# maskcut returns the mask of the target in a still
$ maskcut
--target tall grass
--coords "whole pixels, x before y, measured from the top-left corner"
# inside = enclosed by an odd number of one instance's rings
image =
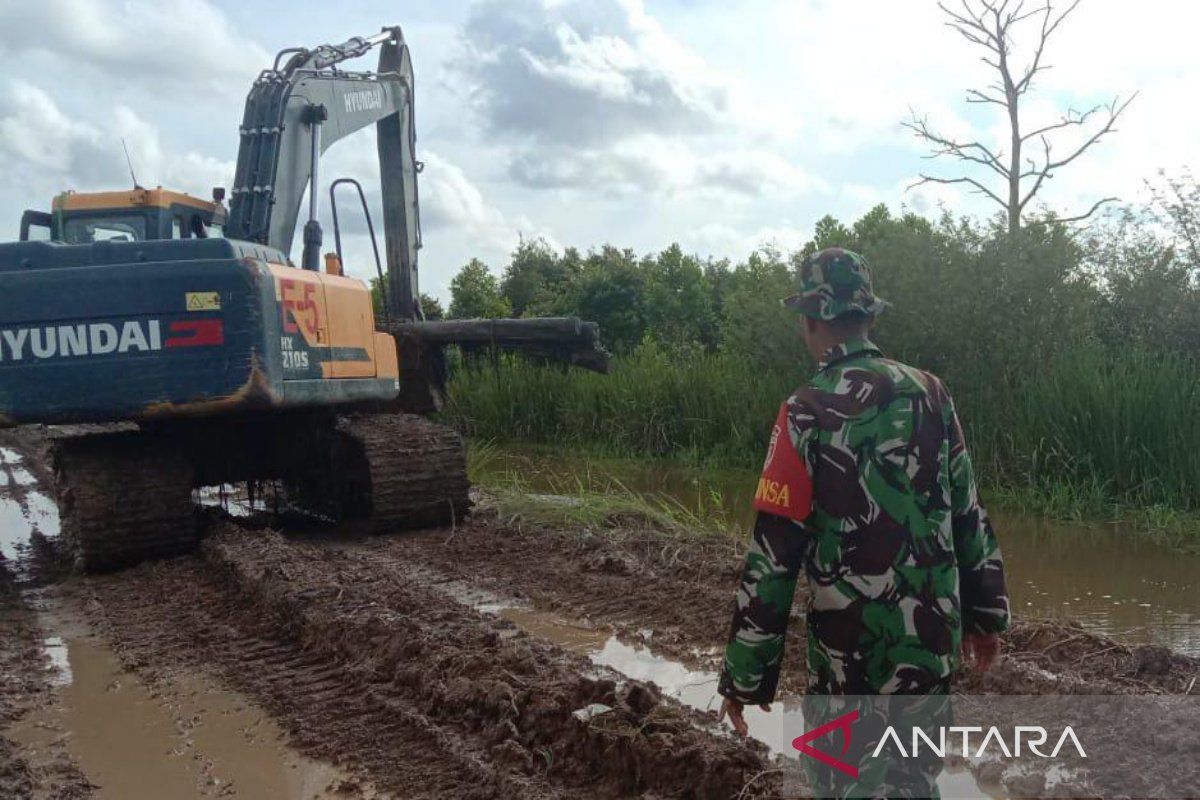
[[[1118,351],[1086,346],[1060,355],[1049,363],[1030,370],[1009,402],[1002,430],[993,425],[990,434],[997,465],[1009,483],[1042,486],[1067,483],[1129,505],[1200,508],[1200,368],[1194,361],[1172,352]],[[976,424],[987,425],[990,421],[983,414]]]
[[[951,384],[983,484],[1016,496],[1041,498],[1044,507],[1066,517],[1092,510],[1101,515],[1113,506],[1200,511],[1200,368],[1186,357],[1080,344],[1016,373],[984,383]],[[535,365],[515,358],[499,364],[466,364],[455,372],[447,414],[451,422],[472,437],[506,441],[538,442],[620,456],[670,458],[696,463],[739,467],[758,466],[778,404],[807,376],[802,368],[791,374],[763,370],[729,354],[700,354],[677,359],[651,346],[617,359],[609,376]]]
[[[458,370],[452,383],[448,417],[471,437],[585,447],[591,451],[630,457],[662,457],[732,466],[758,466],[764,444],[779,404],[802,379],[802,371],[792,375],[763,374],[743,361],[723,354],[701,354],[677,359],[652,346],[644,346],[628,356],[618,358],[610,375],[535,365],[519,359],[504,360],[497,369],[488,364],[469,364]]]

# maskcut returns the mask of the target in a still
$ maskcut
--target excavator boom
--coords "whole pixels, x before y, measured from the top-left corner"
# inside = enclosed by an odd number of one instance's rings
[[[425,323],[418,299],[418,253],[421,243],[414,107],[414,76],[410,54],[399,27],[388,27],[372,37],[354,37],[341,44],[283,50],[255,82],[246,104],[227,234],[290,253],[305,191],[309,190],[309,215],[304,227],[302,266],[315,271],[323,235],[317,220],[319,155],[336,142],[373,123],[377,131],[387,275],[380,274],[387,320],[380,328],[396,336],[405,380],[404,402],[419,411],[438,407],[445,373],[441,349],[448,345],[513,350],[602,372],[608,369],[608,355],[600,346],[597,326],[571,318],[438,322]],[[342,62],[365,55],[377,46],[380,51],[377,72],[349,72],[337,68]]]
[[[241,138],[226,235],[264,244],[290,255],[305,191],[316,185],[320,155],[338,141],[372,124],[376,126],[383,206],[389,316],[398,320],[420,318],[416,296],[417,252],[421,245],[417,185],[412,62],[400,28],[391,27],[372,37],[355,37],[340,45],[323,45],[312,50],[290,49],[280,53],[273,68],[260,73],[247,99],[240,132]],[[308,230],[301,262],[306,269],[317,270],[320,241],[315,209],[320,192],[310,190]],[[381,48],[377,72],[347,72],[335,68],[341,62],[364,55],[375,47]],[[290,55],[282,67],[278,62]]]

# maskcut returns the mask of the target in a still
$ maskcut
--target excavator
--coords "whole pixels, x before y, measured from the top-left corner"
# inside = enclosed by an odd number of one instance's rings
[[[0,245],[0,427],[42,424],[53,468],[64,542],[77,569],[109,570],[190,550],[199,538],[192,492],[197,488],[238,483],[279,485],[289,505],[334,520],[361,520],[377,532],[446,524],[469,512],[465,449],[459,434],[427,417],[444,399],[446,346],[513,350],[602,372],[608,365],[596,325],[573,318],[426,321],[419,301],[417,256],[421,246],[412,59],[399,26],[334,45],[286,49],[256,78],[245,103],[234,181],[226,210],[224,189],[214,189],[211,201],[160,188],[58,195],[48,212],[27,210],[20,221],[20,241]],[[366,193],[359,181],[339,177],[328,185],[335,248],[323,253],[324,235],[319,219],[321,157],[331,145],[373,123],[379,160],[384,254],[381,260]],[[358,201],[374,254],[378,300],[367,284],[346,274],[337,204],[339,190]],[[377,71],[349,72],[338,65],[379,48]],[[308,199],[298,264],[290,256],[306,191]]]

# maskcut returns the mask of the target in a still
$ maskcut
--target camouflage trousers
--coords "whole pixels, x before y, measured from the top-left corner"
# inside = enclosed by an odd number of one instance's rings
[[[854,696],[806,695],[802,702],[806,730],[810,732],[826,728],[827,734],[806,744],[827,755],[827,759],[801,754],[812,796],[819,798],[940,798],[937,782],[944,765],[944,759],[929,747],[900,758],[894,748],[888,746],[889,728],[907,750],[916,728],[921,729],[932,743],[939,741],[939,729],[953,725],[948,685],[940,684],[924,695]]]

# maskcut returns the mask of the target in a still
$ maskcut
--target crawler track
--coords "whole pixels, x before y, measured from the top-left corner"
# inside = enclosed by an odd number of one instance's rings
[[[416,415],[406,414],[371,414],[339,417],[337,424],[339,459],[350,483],[352,515],[369,517],[376,532],[443,525],[463,518],[469,509],[467,468],[463,441],[455,431]]]
[[[48,439],[67,554],[79,571],[110,571],[149,558],[168,557],[192,550],[198,540],[191,499],[192,469],[185,455],[164,441],[121,426],[77,426],[56,429]]]

